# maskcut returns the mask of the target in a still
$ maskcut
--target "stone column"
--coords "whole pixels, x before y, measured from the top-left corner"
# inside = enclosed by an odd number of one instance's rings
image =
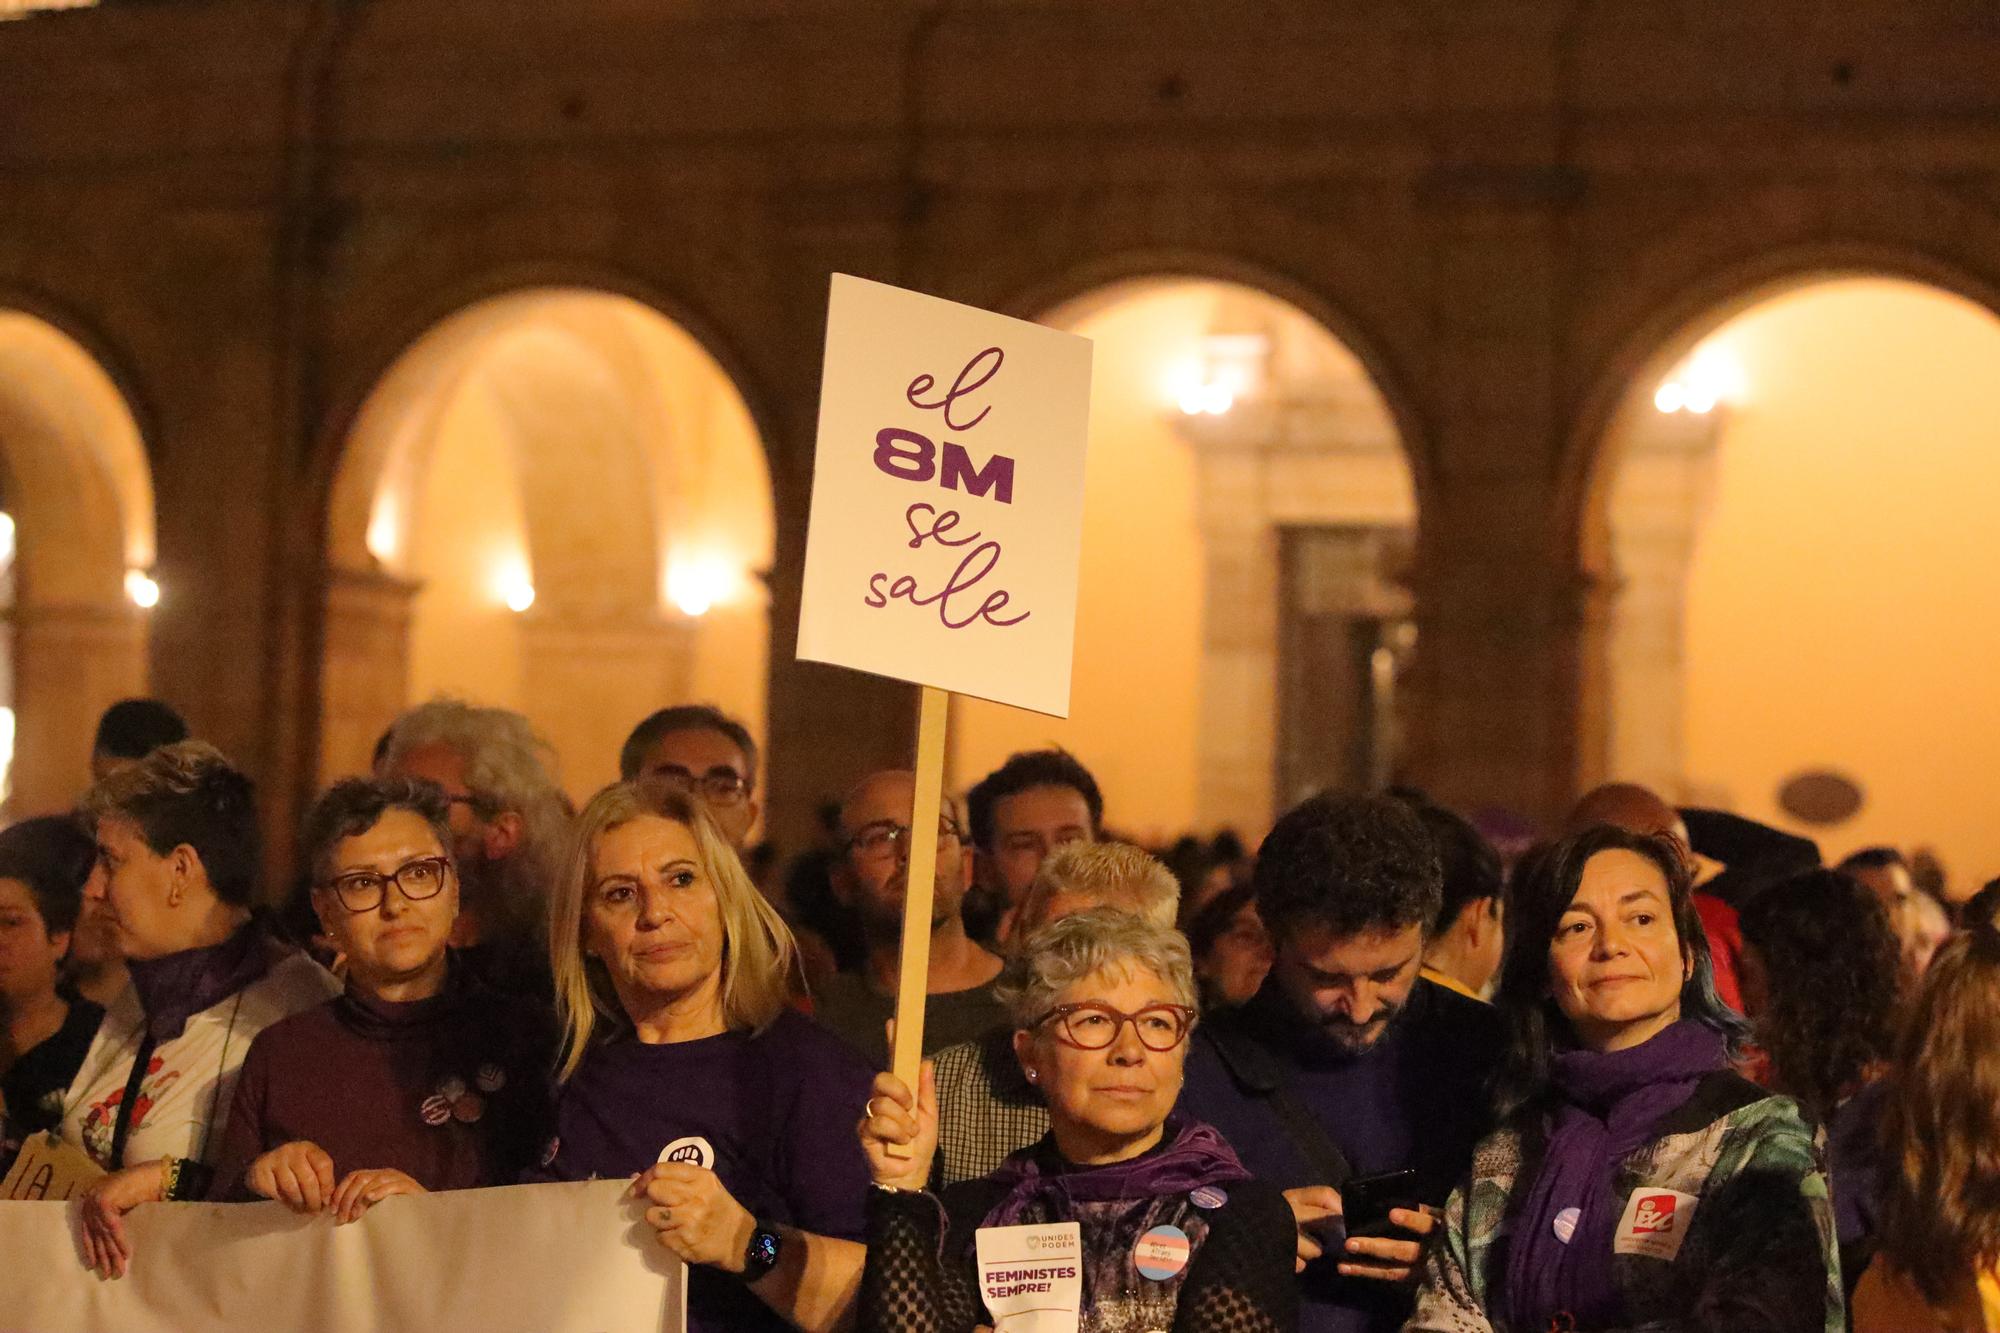
[[[408,701],[411,618],[419,584],[385,572],[334,569],[325,587],[317,774],[321,787],[337,778],[370,772],[375,742]]]
[[[17,606],[11,620],[15,670],[14,699],[17,726],[7,814],[20,817],[68,809],[90,784],[89,762],[97,722],[104,709],[119,699],[147,693],[145,614],[126,603]]]
[[[575,801],[582,802],[602,786],[617,779],[619,751],[633,724],[667,702],[690,698],[695,630],[684,621],[667,619],[655,610],[614,617],[542,612],[537,607],[522,616],[523,691],[537,727],[556,748],[563,764],[560,780]]]

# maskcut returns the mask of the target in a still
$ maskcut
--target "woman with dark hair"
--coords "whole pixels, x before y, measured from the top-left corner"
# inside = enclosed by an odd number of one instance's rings
[[[79,1068],[104,1012],[97,1004],[61,993],[58,977],[80,912],[81,890],[95,859],[95,846],[72,817],[50,816],[25,820],[0,832],[0,1174],[4,1174],[27,1135],[55,1128],[60,1123],[63,1092]]]
[[[1510,932],[1496,1004],[1507,1020],[1511,1038],[1501,1084],[1502,1128],[1477,1147],[1470,1179],[1455,1190],[1446,1208],[1443,1243],[1431,1250],[1410,1330],[1443,1332],[1660,1327],[1836,1333],[1845,1315],[1826,1179],[1811,1129],[1791,1100],[1758,1089],[1729,1068],[1744,1035],[1743,1021],[1718,1000],[1684,855],[1674,839],[1598,825],[1564,839],[1539,859],[1508,905]]]
[[[1274,947],[1258,913],[1253,884],[1231,886],[1214,896],[1185,919],[1184,930],[1192,952],[1195,975],[1205,1008],[1214,1010],[1243,1005],[1259,991],[1274,960]]]
[[[305,830],[311,908],[345,964],[344,995],[266,1028],[251,1046],[236,1088],[211,1197],[228,1200],[272,1198],[305,1215],[329,1210],[338,1224],[354,1221],[375,1204],[395,1195],[513,1183],[539,1152],[549,1133],[548,1069],[554,1036],[534,1005],[481,984],[447,947],[460,910],[459,883],[450,847],[449,806],[441,788],[414,779],[339,781],[312,807]]]
[[[1887,1153],[1878,1254],[1855,1291],[1852,1326],[1856,1333],[1953,1333],[2000,1330],[2000,929],[1977,922],[1939,951],[1925,977],[1901,1035],[1888,1085],[1883,1138]]]
[[[1843,1273],[1850,1287],[1868,1265],[1877,1223],[1878,1135],[1886,1087],[1880,1080],[1893,1049],[1899,1000],[1899,944],[1877,894],[1853,878],[1835,871],[1819,870],[1778,882],[1752,898],[1742,910],[1742,993],[1768,1068],[1761,1081],[1796,1100],[1805,1112],[1827,1127],[1829,1168]]]

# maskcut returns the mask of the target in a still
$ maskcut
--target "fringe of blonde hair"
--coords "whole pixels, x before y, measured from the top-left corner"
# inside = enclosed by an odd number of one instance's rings
[[[762,1032],[787,1005],[797,947],[789,927],[751,881],[734,850],[700,801],[676,786],[643,780],[611,784],[594,795],[572,825],[562,875],[550,896],[548,932],[558,1020],[564,1038],[557,1079],[567,1081],[581,1063],[602,1023],[614,1032],[632,1027],[602,964],[584,953],[583,920],[588,891],[596,876],[594,861],[597,840],[605,833],[640,818],[657,817],[683,825],[691,831],[703,869],[714,889],[723,936],[720,988],[723,1021],[729,1029]]]

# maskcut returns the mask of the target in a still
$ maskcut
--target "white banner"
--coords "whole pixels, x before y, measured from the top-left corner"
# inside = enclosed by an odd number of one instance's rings
[[[614,1180],[393,1196],[350,1225],[336,1227],[329,1216],[299,1217],[277,1203],[144,1205],[127,1217],[134,1253],[125,1278],[106,1281],[85,1270],[78,1255],[75,1203],[0,1202],[0,1333],[202,1333],[259,1329],[303,1333],[440,1333],[449,1329],[487,1333],[682,1333],[686,1268],[658,1243],[635,1205],[621,1201],[629,1182]]]
[[[1068,715],[1080,549],[1092,344],[1075,335],[847,275],[833,276],[797,654],[801,659],[831,663],[1060,716]]]

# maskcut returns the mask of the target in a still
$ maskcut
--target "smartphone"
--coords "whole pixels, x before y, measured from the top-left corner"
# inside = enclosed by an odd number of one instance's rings
[[[1411,1168],[1350,1179],[1340,1190],[1345,1228],[1348,1236],[1378,1236],[1400,1234],[1401,1229],[1388,1219],[1390,1210],[1396,1208],[1415,1210],[1421,1206],[1416,1194],[1417,1173]]]

